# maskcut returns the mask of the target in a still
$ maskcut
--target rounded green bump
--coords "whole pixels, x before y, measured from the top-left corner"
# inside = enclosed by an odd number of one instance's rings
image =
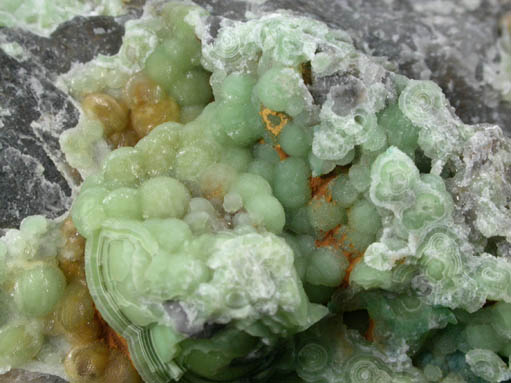
[[[225,78],[221,86],[219,97],[224,100],[235,103],[244,103],[248,102],[251,98],[252,94],[252,90],[256,83],[256,79],[252,76],[247,74],[236,73],[232,73]]]
[[[18,367],[34,358],[39,352],[43,345],[43,338],[42,336],[35,327],[28,324],[19,324],[3,328],[0,331],[0,366]]]
[[[375,382],[382,383],[392,383],[393,381],[387,372],[381,360],[371,355],[358,354],[346,362],[346,371],[345,376],[349,379],[348,381],[352,383],[371,383]]]
[[[200,42],[198,41],[194,44],[187,44],[182,39],[176,38],[172,38],[164,41],[161,46],[167,57],[167,65],[170,65],[175,75],[183,75],[187,69],[193,66],[196,66],[200,57]],[[175,76],[172,80],[176,80]]]
[[[103,204],[105,212],[110,218],[119,218],[140,219],[142,215],[141,205],[138,190],[131,188],[121,187],[110,192],[103,200]]]
[[[258,144],[254,145],[253,150],[254,157],[257,159],[266,161],[274,165],[278,164],[280,161],[279,155],[272,145],[264,143],[262,144]]]
[[[441,281],[459,274],[463,268],[463,264],[459,249],[456,236],[447,229],[440,228],[434,229],[427,233],[424,239],[417,250],[417,256],[424,273],[433,281]]]
[[[139,141],[135,147],[141,154],[145,170],[150,177],[165,175],[172,175],[174,168],[176,155],[181,143],[181,136],[180,132],[184,126],[174,122],[166,122],[156,127],[146,136]]]
[[[351,149],[345,156],[340,159],[336,160],[335,163],[340,166],[345,166],[349,164],[353,161],[355,157],[356,151],[355,149]]]
[[[311,199],[311,192],[309,184],[310,170],[304,160],[294,157],[289,157],[277,165],[275,169],[273,187],[274,185],[274,194],[279,200],[285,208],[297,208],[303,205]]]
[[[261,222],[267,230],[276,234],[281,233],[285,224],[285,212],[280,202],[274,196],[262,194],[264,195],[256,195],[250,198],[245,204],[245,208],[252,218],[256,223]]]
[[[220,102],[217,109],[218,119],[223,128],[224,132],[232,141],[235,145],[242,146],[247,146],[253,143],[263,136],[264,126],[261,118],[258,113],[257,109],[250,103],[241,104],[225,101],[227,102]]]
[[[279,143],[284,151],[286,153],[291,156],[301,157],[305,157],[311,149],[312,141],[312,129],[300,126],[295,123],[291,122],[286,125],[282,130],[278,138]]]
[[[237,177],[237,171],[228,164],[218,163],[210,166],[201,173],[199,184],[202,195],[209,199],[222,199],[229,190],[231,186]]]
[[[443,377],[443,373],[440,367],[437,366],[432,364],[429,364],[425,366],[424,370],[424,374],[428,380],[428,381],[433,382],[438,382]]]
[[[404,153],[395,147],[391,147],[383,153],[379,155],[373,164],[371,170],[371,187],[370,192],[372,201],[379,206],[390,208],[412,203],[411,199],[412,191],[419,180],[419,171],[412,160]]]
[[[221,156],[220,162],[227,164],[235,169],[239,172],[246,172],[252,158],[251,154],[249,149],[238,147],[228,147],[223,149]]]
[[[276,67],[268,70],[261,76],[254,90],[257,96],[263,105],[275,111],[280,111],[285,112],[293,117],[299,115],[306,107],[304,94],[306,89],[300,76],[294,69],[288,68],[280,68]]]
[[[234,192],[229,192],[224,196],[223,205],[224,210],[228,213],[234,213],[240,210],[243,206],[243,201],[241,197],[238,193]]]
[[[414,153],[418,145],[418,130],[406,116],[401,111],[397,103],[395,103],[390,105],[379,114],[378,119],[378,124],[387,132],[387,140],[389,145],[397,147],[409,156],[413,158]]]
[[[187,211],[191,196],[187,188],[180,182],[173,178],[161,176],[150,179],[144,182],[139,189],[142,208],[142,215],[144,219],[151,218],[182,218]]]
[[[372,203],[365,199],[357,201],[348,211],[348,223],[350,227],[358,231],[370,234],[375,234],[381,227],[381,219],[379,214],[376,208]]]
[[[245,203],[255,196],[260,195],[272,195],[272,189],[270,185],[263,177],[254,174],[246,173],[242,173],[238,178],[233,184],[229,192],[235,192],[239,194],[242,198]]]
[[[169,92],[172,97],[177,101],[179,105],[185,106],[198,105],[204,105],[212,100],[212,92],[209,81],[210,73],[200,68],[195,68],[188,71],[183,75],[174,80],[170,86]]]
[[[344,174],[340,174],[329,186],[330,192],[331,190],[333,200],[341,207],[345,208],[349,207],[355,203],[359,196],[359,191],[355,187],[351,181],[348,175]]]
[[[309,257],[309,262],[306,273],[306,281],[313,285],[321,285],[331,287],[335,287],[340,285],[344,279],[345,273],[349,263],[345,257],[331,248],[324,247],[314,251]]]
[[[334,202],[329,202],[322,198],[313,198],[308,206],[308,214],[310,223],[317,233],[324,233],[334,228],[340,224],[346,222],[346,214],[345,210]]]
[[[141,154],[137,149],[129,147],[125,147],[114,150],[106,159],[103,166],[103,175],[105,184],[114,187],[137,185],[145,175],[145,170],[143,164],[143,158]]]
[[[308,156],[308,161],[312,172],[312,176],[315,177],[330,173],[336,166],[336,162],[331,160],[324,160],[319,158],[311,151]]]
[[[501,301],[492,306],[491,310],[492,310],[493,321],[492,325],[499,334],[507,340],[511,340],[511,303],[503,302]]]
[[[40,215],[35,215],[24,218],[20,224],[20,230],[23,234],[27,234],[33,236],[39,236],[43,234],[47,231],[49,227],[49,223],[47,219]]]
[[[168,252],[174,252],[181,248],[185,243],[193,238],[192,232],[188,225],[181,220],[174,218],[168,218],[164,219],[152,218],[144,221],[143,224],[156,239],[160,245]]]
[[[51,312],[62,296],[66,285],[66,281],[65,277],[60,269],[54,266],[47,264],[40,264],[22,272],[16,279],[14,291],[14,299],[19,310],[31,317],[41,317]]]
[[[182,75],[182,68],[175,64],[170,62],[169,55],[163,44],[154,49],[150,56],[146,60],[144,69],[148,76],[153,80],[164,88],[169,89],[172,84],[178,77]]]
[[[73,204],[71,212],[73,222],[80,234],[86,238],[91,236],[93,232],[100,228],[103,222],[107,217],[102,203],[108,192],[106,189],[98,187],[92,187],[80,193],[78,197]]]
[[[371,182],[370,171],[369,167],[359,162],[360,163],[353,164],[350,168],[348,173],[351,183],[359,192],[363,192],[369,188]]]
[[[298,208],[298,209],[289,210],[287,213],[288,217],[286,220],[288,229],[298,234],[314,234],[314,229],[310,221],[309,212],[309,208],[307,205]]]
[[[274,182],[273,181],[274,166],[271,162],[263,160],[255,160],[250,163],[246,172],[258,175],[266,179],[270,183]]]

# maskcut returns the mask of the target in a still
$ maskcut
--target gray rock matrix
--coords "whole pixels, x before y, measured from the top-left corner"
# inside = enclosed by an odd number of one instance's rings
[[[195,2],[211,10],[211,23],[218,23],[219,16],[242,20],[247,10],[254,12],[287,9],[322,20],[332,27],[343,29],[351,35],[358,49],[387,61],[389,66],[398,72],[414,79],[431,79],[440,85],[463,121],[471,124],[485,122],[497,124],[511,136],[511,103],[503,101],[500,94],[484,78],[484,67],[499,59],[494,50],[499,35],[498,20],[507,12],[511,12],[511,0],[386,0],[364,1],[338,0],[269,0],[261,5],[249,4],[240,0],[198,0]],[[54,218],[60,216],[71,206],[73,188],[79,183],[79,179],[66,164],[59,149],[58,138],[61,132],[76,125],[79,113],[69,96],[55,87],[54,81],[59,75],[68,71],[73,63],[90,61],[98,54],[115,54],[121,46],[125,20],[140,16],[142,4],[138,1],[129,6],[127,15],[116,19],[109,17],[77,17],[63,24],[48,38],[41,37],[24,30],[13,28],[0,28],[0,43],[17,42],[25,51],[23,58],[15,58],[0,50],[0,230],[17,226],[25,216],[39,214]],[[14,371],[0,378],[0,383],[28,382],[33,383],[51,383],[64,382],[58,378]],[[322,98],[333,83],[325,82],[310,89],[316,97]]]

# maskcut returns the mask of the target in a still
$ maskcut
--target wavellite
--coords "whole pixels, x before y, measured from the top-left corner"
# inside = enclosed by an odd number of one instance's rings
[[[509,363],[511,331],[511,211],[511,144],[499,127],[486,124],[466,125],[455,114],[438,84],[405,78],[354,48],[349,36],[318,21],[284,12],[260,15],[245,22],[222,19],[214,36],[208,27],[208,13],[193,4],[149,3],[141,20],[129,22],[123,46],[117,55],[99,58],[61,77],[60,82],[85,110],[78,126],[64,133],[60,143],[69,163],[85,178],[70,213],[77,230],[86,240],[85,263],[87,286],[99,313],[116,333],[127,340],[132,362],[145,382],[350,382],[502,382],[511,379]],[[0,318],[0,370],[24,366],[38,359],[52,335],[45,334],[43,322],[65,298],[70,285],[55,261],[63,240],[57,233],[60,223],[32,216],[17,230],[9,231],[0,244],[0,298],[7,314]],[[322,105],[313,90],[318,83],[331,83]]]

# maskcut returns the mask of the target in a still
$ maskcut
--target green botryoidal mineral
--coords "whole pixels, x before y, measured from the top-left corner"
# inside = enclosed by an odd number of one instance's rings
[[[410,80],[385,69],[379,62],[355,49],[347,35],[309,18],[278,12],[242,21],[222,20],[214,39],[209,33],[207,12],[191,4],[148,4],[145,18],[127,24],[126,38],[118,55],[100,58],[62,79],[72,95],[81,101],[87,94],[104,94],[129,106],[172,100],[175,120],[158,123],[130,144],[116,149],[108,137],[104,118],[83,117],[78,127],[65,133],[60,141],[67,158],[85,178],[71,211],[73,223],[86,240],[85,263],[87,286],[101,315],[118,334],[126,338],[134,365],[147,383],[176,381],[337,383],[424,382],[502,382],[511,378],[508,362],[511,352],[511,211],[511,143],[495,125],[465,125],[454,113],[441,88],[431,81]],[[26,220],[19,231],[10,231],[0,245],[0,300],[8,309],[8,320],[0,319],[0,370],[22,366],[39,355],[48,342],[41,318],[56,309],[66,282],[56,263],[52,223],[40,217]],[[318,105],[310,89],[319,81],[328,85],[324,104]],[[146,88],[128,87],[142,77]],[[22,349],[13,339],[22,339]]]

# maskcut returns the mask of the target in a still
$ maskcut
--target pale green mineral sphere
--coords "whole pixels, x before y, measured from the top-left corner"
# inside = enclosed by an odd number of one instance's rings
[[[158,46],[148,58],[145,64],[145,70],[149,77],[157,83],[166,89],[169,89],[174,80],[182,73],[178,65],[175,64],[170,61],[169,56],[163,45]]]
[[[370,234],[374,234],[380,229],[381,225],[381,220],[377,210],[373,204],[365,199],[363,199],[356,202],[348,212],[348,222],[350,227],[356,230],[361,232]]]
[[[249,165],[247,171],[250,173],[258,175],[266,179],[269,183],[273,182],[274,167],[273,164],[268,161],[262,160],[253,160]]]
[[[212,93],[209,81],[210,73],[200,68],[194,68],[179,76],[170,86],[169,93],[179,104],[184,106],[199,105],[204,105],[212,100]]]
[[[116,218],[123,218],[140,219],[142,214],[139,194],[137,189],[123,187],[114,190],[107,195],[103,200],[103,204],[105,212],[109,217]]]
[[[242,172],[246,171],[248,167],[251,160],[251,154],[248,149],[234,146],[232,147],[223,148],[221,156],[221,162],[226,164],[232,167],[238,171]]]
[[[331,287],[339,286],[343,280],[345,275],[345,272],[349,264],[346,258],[332,248],[324,247],[316,250],[310,255],[309,264],[306,273],[306,281],[314,285],[319,285]]]
[[[283,150],[290,156],[305,157],[308,153],[311,147],[312,143],[312,129],[310,128],[302,127],[294,123],[288,123],[282,130],[279,136],[279,142]]]
[[[150,179],[144,182],[139,189],[141,201],[143,218],[181,218],[186,214],[191,197],[190,193],[186,187],[180,182],[173,178],[161,176]]]
[[[102,203],[109,192],[105,188],[99,187],[91,187],[81,192],[77,199],[74,203],[71,212],[73,222],[80,234],[86,237],[90,236],[94,231],[100,228],[102,223],[107,217]]]
[[[15,301],[20,311],[29,316],[34,317],[41,317],[52,311],[59,300],[63,295],[66,284],[66,280],[60,269],[54,266],[46,264],[41,264],[22,272],[16,279],[14,294]]]
[[[271,145],[265,143],[263,144],[258,144],[254,145],[253,153],[255,158],[258,159],[266,161],[274,165],[278,164],[280,162],[280,158],[277,152]]]
[[[285,112],[293,117],[299,115],[305,108],[305,101],[302,86],[301,79],[298,73],[294,70],[290,68],[277,68],[268,69],[259,80],[255,88],[255,92],[262,104],[272,110]]]
[[[237,73],[233,73],[225,78],[221,88],[220,97],[231,102],[239,103],[243,103],[248,101],[251,97],[253,88],[256,82],[256,80],[251,75]]]
[[[171,38],[166,40],[162,43],[162,47],[168,59],[168,61],[178,73],[183,73],[188,68],[195,66],[200,59],[200,42],[198,41],[194,44],[187,44],[183,39],[175,38]]]
[[[311,197],[311,191],[309,185],[310,169],[303,159],[293,157],[289,157],[277,165],[275,169],[273,187],[274,185],[274,193],[285,208],[297,208],[304,205]]]
[[[168,39],[154,49],[152,53],[147,59],[145,65],[145,70],[149,77],[163,87],[168,90],[179,78],[183,76],[187,68],[190,67],[192,56],[195,52],[185,52],[185,46],[177,39]]]
[[[308,210],[309,220],[311,224],[317,232],[326,232],[345,222],[346,218],[346,213],[344,209],[336,204],[336,202],[328,202],[323,198],[315,199],[317,198],[311,200],[311,202],[308,206]]]
[[[349,172],[349,178],[351,183],[359,192],[363,192],[369,188],[371,182],[370,173],[370,169],[362,163],[356,163],[350,167]]]
[[[257,140],[262,137],[263,131],[263,123],[255,107],[248,102],[244,103],[236,103],[228,101],[230,102],[221,102],[218,106],[218,119],[222,126],[225,134],[231,139],[234,144],[241,146],[246,146],[253,143]]]
[[[0,365],[6,364],[13,367],[17,367],[29,361],[39,353],[43,344],[43,337],[36,329],[28,325],[20,324],[11,327],[3,328],[0,332]]]
[[[107,184],[113,187],[127,186],[127,187],[136,185],[144,175],[145,171],[142,166],[143,158],[141,154],[137,149],[129,147],[122,147],[112,152],[105,161],[103,167],[103,174]]]
[[[153,218],[144,221],[144,225],[158,241],[161,246],[168,252],[174,252],[183,246],[186,241],[192,239],[192,232],[188,225],[184,221],[174,218],[161,219],[157,218]]]
[[[309,208],[307,205],[300,207],[298,209],[294,209],[288,212],[288,216],[287,223],[289,229],[294,232],[300,234],[310,234],[314,232],[314,229],[311,224],[309,214]]]
[[[231,187],[230,191],[238,193],[242,198],[245,203],[255,196],[260,195],[271,195],[272,189],[269,183],[262,177],[255,174],[245,173],[240,175]]]
[[[340,174],[332,183],[330,188],[332,195],[333,200],[337,202],[339,206],[347,208],[353,204],[357,200],[359,196],[359,192],[352,183],[348,175],[344,174]]]
[[[282,232],[285,222],[285,212],[280,202],[274,197],[270,195],[262,194],[264,195],[257,195],[250,198],[245,205],[246,209],[256,222],[261,221],[265,228],[269,231],[278,234]]]
[[[390,105],[378,116],[378,124],[386,130],[388,143],[391,146],[395,146],[413,158],[416,149],[418,145],[418,130],[406,116],[401,111],[397,103]]]

